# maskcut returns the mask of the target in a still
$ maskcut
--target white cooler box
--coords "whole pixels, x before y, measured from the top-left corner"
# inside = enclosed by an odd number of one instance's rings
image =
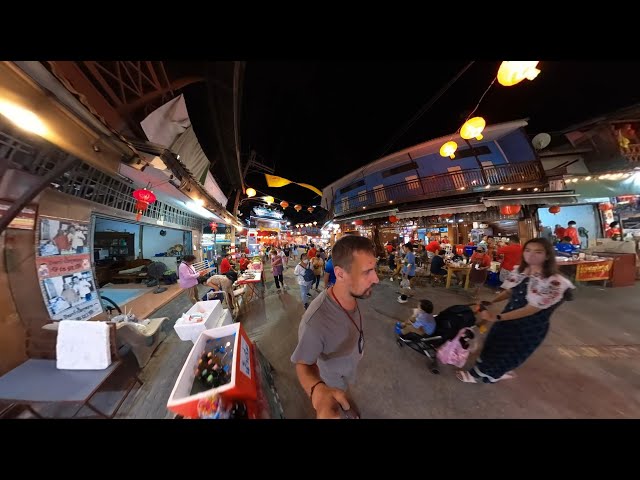
[[[224,322],[225,311],[222,307],[220,300],[212,300],[208,301],[202,301],[198,302],[174,323],[174,328],[180,339],[184,341],[189,340],[195,343],[200,333],[206,330],[217,327]],[[196,323],[192,323],[187,321],[190,315],[198,313],[203,315],[203,320]]]

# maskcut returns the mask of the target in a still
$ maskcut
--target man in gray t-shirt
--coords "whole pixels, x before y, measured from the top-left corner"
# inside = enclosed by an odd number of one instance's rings
[[[300,382],[305,391],[309,395],[318,418],[340,418],[340,407],[347,412],[351,409],[346,392],[348,385],[354,383],[358,363],[364,351],[364,340],[363,315],[357,300],[367,298],[371,295],[373,285],[379,282],[375,269],[376,263],[375,250],[371,241],[363,237],[349,235],[337,241],[333,249],[334,270],[336,277],[335,285],[321,293],[311,304],[303,316],[299,328],[299,342],[290,360],[296,364],[296,371]]]

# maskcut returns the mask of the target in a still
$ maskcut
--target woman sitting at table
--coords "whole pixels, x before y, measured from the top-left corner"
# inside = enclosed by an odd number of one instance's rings
[[[556,244],[555,247],[558,253],[558,256],[571,257],[574,249],[571,237],[565,236],[560,243]]]

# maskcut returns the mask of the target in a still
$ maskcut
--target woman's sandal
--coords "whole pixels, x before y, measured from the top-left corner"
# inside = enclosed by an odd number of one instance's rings
[[[478,383],[475,377],[472,376],[468,371],[460,370],[456,372],[456,377],[461,381],[465,383]]]

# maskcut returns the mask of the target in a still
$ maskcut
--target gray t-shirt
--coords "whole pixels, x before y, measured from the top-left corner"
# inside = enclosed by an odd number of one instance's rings
[[[357,366],[362,356],[359,352],[358,347],[359,331],[342,309],[331,297],[325,289],[312,301],[301,320],[298,334],[299,342],[291,358],[292,363],[318,364],[321,377],[328,386],[346,390],[348,385],[354,383],[356,375]],[[356,308],[348,312],[359,327],[361,319]],[[358,304],[361,313],[364,319],[364,312],[361,304]]]

